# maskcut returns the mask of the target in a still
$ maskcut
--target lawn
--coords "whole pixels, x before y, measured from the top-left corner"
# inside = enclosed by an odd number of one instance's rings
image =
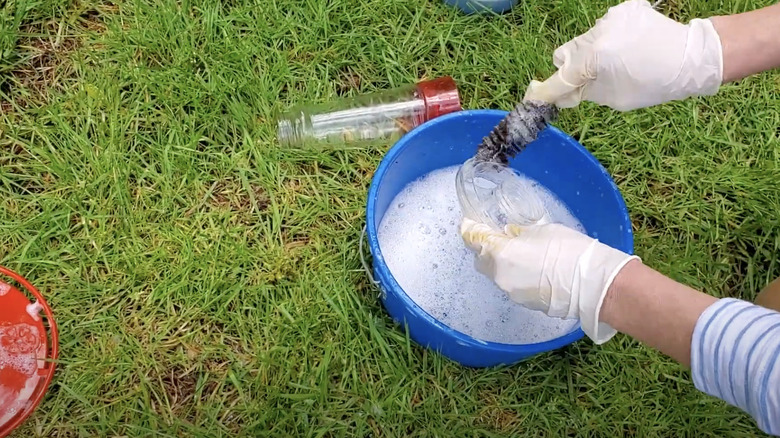
[[[600,347],[586,340],[514,366],[494,369],[466,369],[410,342],[384,311],[361,268],[358,248],[367,190],[373,171],[390,145],[336,147],[305,151],[280,147],[275,139],[274,114],[294,103],[323,101],[449,74],[459,83],[465,108],[511,108],[531,79],[549,76],[553,48],[585,30],[616,1],[527,0],[506,16],[465,16],[435,0],[5,0],[0,13],[0,264],[24,274],[48,296],[61,329],[61,363],[45,400],[14,437],[155,436],[754,436],[760,433],[748,415],[694,389],[689,372],[662,355],[622,335]],[[767,73],[724,87],[718,95],[623,114],[590,104],[564,111],[558,126],[580,140],[610,171],[626,199],[634,226],[636,251],[651,267],[710,294],[750,299],[780,272],[776,257],[780,249],[780,73]],[[772,1],[668,1],[663,11],[680,20],[758,8]]]

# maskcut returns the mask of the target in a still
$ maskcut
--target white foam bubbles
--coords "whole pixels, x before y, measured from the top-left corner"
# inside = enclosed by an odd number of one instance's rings
[[[5,424],[19,412],[27,407],[30,402],[30,398],[41,377],[38,373],[39,365],[39,355],[43,355],[45,347],[40,343],[38,328],[32,325],[22,323],[13,325],[0,326],[0,370],[10,369],[25,376],[24,387],[9,387],[4,384],[0,385],[0,424]]]
[[[35,374],[38,367],[37,355],[41,346],[38,328],[32,325],[22,323],[13,325],[0,327],[0,368],[10,367],[21,373],[28,375]]]
[[[552,318],[541,312],[531,310],[511,301],[492,281],[474,269],[474,255],[463,243],[458,229],[461,217],[455,186],[455,176],[459,166],[453,166],[435,171],[410,184],[395,198],[381,222],[378,237],[383,257],[394,277],[410,298],[431,315],[448,326],[480,340],[513,344],[525,344],[547,341],[569,333],[578,325],[578,321]],[[580,223],[556,197],[535,181],[527,180],[544,203],[552,220],[584,232]]]

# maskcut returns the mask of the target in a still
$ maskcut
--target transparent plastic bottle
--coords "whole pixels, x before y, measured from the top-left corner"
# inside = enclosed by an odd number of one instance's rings
[[[294,107],[278,119],[278,140],[285,145],[301,145],[309,143],[346,143],[359,140],[384,139],[397,138],[423,123],[441,115],[462,110],[457,85],[451,77],[443,77],[385,91],[360,96],[350,99],[341,99],[318,105],[304,105]]]
[[[476,160],[472,157],[461,166],[456,175],[456,190],[463,215],[468,218],[477,222],[484,223],[496,229],[501,230],[508,224],[514,224],[524,226],[548,223],[552,220],[543,201],[526,179],[520,177],[514,169],[495,163]]]

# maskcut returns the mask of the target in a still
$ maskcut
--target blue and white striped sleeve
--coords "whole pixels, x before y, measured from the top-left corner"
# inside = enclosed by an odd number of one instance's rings
[[[761,430],[771,435],[780,435],[780,313],[738,299],[726,298],[713,303],[698,319],[692,339],[691,371],[695,387],[700,391],[721,399],[753,416]]]

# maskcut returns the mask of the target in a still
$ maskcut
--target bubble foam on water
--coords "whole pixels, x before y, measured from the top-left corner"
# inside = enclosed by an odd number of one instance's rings
[[[28,375],[34,374],[38,367],[37,359],[36,355],[40,345],[38,328],[32,325],[22,323],[13,325],[0,327],[0,369],[8,367],[12,368],[21,373]]]
[[[525,344],[543,342],[565,335],[577,327],[579,321],[551,318],[541,312],[528,309],[512,301],[489,279],[478,272],[474,266],[474,254],[464,246],[458,229],[461,217],[455,186],[455,176],[459,166],[436,170],[407,186],[396,198],[386,213],[379,227],[378,238],[383,257],[394,277],[410,298],[431,315],[448,326],[480,340],[513,344]],[[535,181],[529,180],[547,208],[553,221],[584,232],[582,225],[556,197]],[[397,208],[403,204],[408,208]],[[430,230],[440,230],[437,234]]]

